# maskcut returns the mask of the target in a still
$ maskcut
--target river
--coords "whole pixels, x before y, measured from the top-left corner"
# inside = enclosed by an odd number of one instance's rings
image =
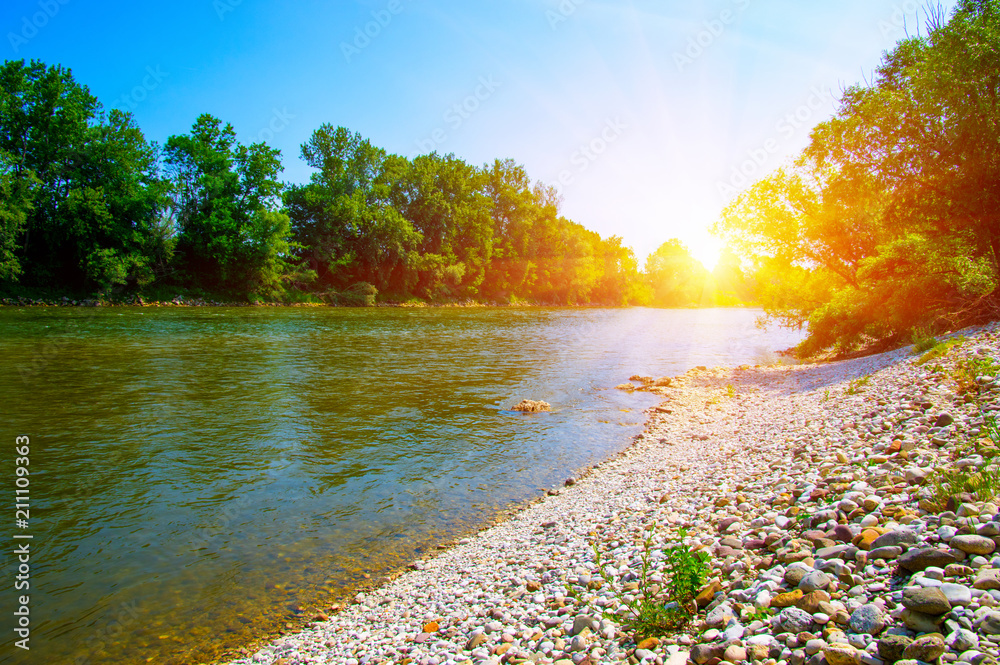
[[[15,495],[15,436],[30,436],[30,520],[18,529],[11,498],[9,533],[32,537],[12,540],[5,551],[30,542],[29,591],[13,591],[19,563],[11,553],[2,556],[4,629],[0,663],[193,663],[211,660],[257,638],[296,627],[313,613],[447,542],[473,531],[506,508],[537,497],[578,470],[624,449],[640,430],[651,395],[614,390],[632,374],[668,377],[698,365],[774,362],[774,352],[800,342],[798,331],[756,329],[757,310],[704,310],[485,308],[420,309],[247,308],[0,308],[0,391],[8,498]],[[31,652],[13,647],[18,594],[29,597]],[[553,412],[526,416],[505,410],[523,398],[548,401]]]

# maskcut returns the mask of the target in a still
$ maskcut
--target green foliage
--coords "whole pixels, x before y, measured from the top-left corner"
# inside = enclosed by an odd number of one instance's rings
[[[105,291],[149,283],[171,254],[171,240],[161,232],[160,220],[166,207],[167,184],[159,177],[157,149],[144,138],[130,115],[116,110],[106,114],[86,87],[77,83],[68,69],[36,62],[6,61],[0,69],[0,194],[0,278],[41,287],[72,284]]]
[[[935,472],[931,478],[929,483],[934,495],[935,502],[942,508],[950,497],[962,493],[974,494],[979,501],[989,501],[1000,494],[1000,466],[994,458],[990,458],[983,467],[951,468]]]
[[[620,603],[621,609],[616,613],[605,611],[605,616],[620,622],[625,629],[632,633],[637,642],[645,638],[660,635],[683,626],[691,617],[693,600],[699,588],[704,584],[707,577],[709,555],[703,551],[693,551],[681,542],[675,543],[665,550],[666,558],[662,573],[666,575],[665,591],[651,582],[654,524],[649,527],[644,543],[637,591],[627,593],[619,582],[603,563],[600,548],[594,542],[594,555],[599,574]],[[687,534],[682,528],[678,537],[683,540]]]
[[[190,134],[169,137],[166,147],[166,163],[172,176],[176,222],[179,230],[177,253],[190,282],[204,288],[251,295],[274,296],[278,291],[290,247],[288,241],[291,230],[288,216],[276,209],[283,186],[276,178],[282,169],[279,151],[260,144],[245,146],[237,143],[234,128],[205,113],[196,120]]]
[[[967,340],[963,335],[946,340],[937,342],[922,355],[915,363],[921,365],[940,358],[948,353],[951,349],[961,345]],[[931,371],[940,371],[940,366],[935,366]]]
[[[683,608],[687,608],[707,579],[709,555],[704,551],[693,551],[686,545],[678,542],[668,549],[665,570],[668,575],[668,586],[670,599]],[[683,540],[688,533],[682,528],[679,532],[679,538]]]
[[[332,303],[340,306],[351,307],[372,307],[375,303],[375,299],[378,293],[377,288],[370,284],[365,282],[360,282],[338,293],[332,295]]]
[[[645,272],[652,304],[664,307],[714,306],[730,306],[746,302],[751,299],[752,287],[742,268],[739,258],[727,248],[723,253],[716,268],[709,272],[678,239],[672,239],[659,247],[646,261]]]
[[[95,96],[67,68],[11,60],[0,66],[0,288],[67,289],[105,296],[123,293],[196,293],[218,299],[366,302],[370,294],[355,294],[353,284],[370,284],[384,300],[443,302],[479,298],[506,303],[699,306],[740,304],[751,298],[751,283],[734,253],[727,252],[710,274],[676,241],[665,244],[641,272],[633,251],[616,236],[605,238],[560,215],[557,190],[529,179],[524,167],[508,159],[478,167],[452,155],[431,154],[408,158],[389,153],[343,127],[322,124],[301,147],[301,156],[314,171],[307,184],[286,186],[278,178],[283,169],[280,152],[262,143],[241,145],[232,126],[206,113],[197,118],[188,133],[171,136],[162,148],[146,140],[131,115],[117,110],[105,112]]]
[[[961,395],[977,395],[979,391],[978,378],[982,376],[991,377],[996,377],[1000,367],[993,359],[985,356],[974,356],[960,360],[956,365],[952,375],[957,384],[957,392]]]
[[[922,354],[934,348],[939,342],[927,328],[923,327],[918,327],[913,330],[911,336],[911,342],[914,348],[914,354]]]
[[[870,376],[864,376],[853,380],[849,381],[848,387],[845,392],[849,395],[855,395],[861,392],[870,382]]]

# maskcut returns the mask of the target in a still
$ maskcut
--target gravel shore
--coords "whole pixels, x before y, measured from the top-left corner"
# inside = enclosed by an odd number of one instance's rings
[[[1000,380],[981,375],[964,384],[955,378],[969,360],[1000,359],[1000,328],[995,324],[964,331],[965,341],[929,363],[918,364],[912,348],[824,365],[697,370],[643,387],[663,396],[663,403],[650,411],[646,430],[629,449],[511,519],[431,558],[337,613],[231,664],[404,663],[435,665],[458,663],[684,663],[756,662],[765,665],[877,665],[952,662],[992,665],[1000,654],[1000,520],[987,477],[994,448],[983,419],[1000,410]],[[652,538],[652,584],[661,584],[665,549],[678,541],[711,554],[709,581],[698,598],[699,612],[683,632],[636,641],[614,616],[623,592],[636,593],[646,538]],[[942,495],[937,489],[946,469],[984,486],[978,494]],[[607,582],[595,566],[594,542],[602,552]]]

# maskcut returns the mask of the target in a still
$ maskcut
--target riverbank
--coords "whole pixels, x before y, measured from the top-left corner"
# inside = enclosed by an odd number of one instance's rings
[[[975,360],[1000,356],[996,324],[966,333],[969,340],[922,365],[907,349],[827,365],[696,370],[654,389],[666,401],[650,411],[647,429],[628,450],[516,517],[463,542],[373,592],[359,595],[352,606],[298,634],[287,636],[232,665],[317,663],[654,662],[691,659],[700,664],[746,660],[783,665],[878,665],[896,660],[993,662],[1000,642],[1000,558],[991,557],[1000,533],[996,504],[984,499],[993,486],[980,477],[984,497],[967,495],[942,501],[934,491],[944,469],[966,469],[966,479],[996,451],[994,445],[976,444],[985,432],[980,414],[1000,411],[1000,384],[990,377],[965,382],[960,369]],[[600,616],[619,602],[607,583],[602,585],[594,561],[595,540],[622,585],[634,580],[651,524],[654,553],[679,540],[711,554],[711,578],[697,619],[684,632],[637,645],[618,623]]]

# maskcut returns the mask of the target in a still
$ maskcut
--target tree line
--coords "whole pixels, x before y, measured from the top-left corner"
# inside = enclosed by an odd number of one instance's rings
[[[929,8],[924,33],[906,38],[885,55],[872,80],[845,90],[835,116],[813,128],[808,146],[791,166],[778,170],[746,190],[724,212],[715,230],[752,263],[757,285],[756,297],[772,318],[788,325],[808,325],[809,335],[801,350],[805,355],[832,348],[841,351],[894,345],[1000,315],[1000,7],[999,0],[961,0],[951,15]]]
[[[116,109],[107,111],[69,69],[37,62],[7,61],[0,69],[0,291],[30,288],[77,294],[168,294],[175,291],[234,299],[317,300],[350,304],[380,299],[565,304],[653,304],[671,306],[732,304],[749,298],[749,284],[734,256],[712,275],[676,240],[664,244],[640,272],[634,253],[615,236],[605,238],[560,215],[557,191],[530,178],[522,166],[507,158],[478,168],[452,155],[426,154],[411,159],[390,153],[345,128],[324,123],[301,147],[301,158],[314,170],[307,184],[282,183],[282,155],[265,143],[240,144],[232,126],[208,114],[199,116],[187,133],[171,136],[162,147],[146,139],[131,114]]]

